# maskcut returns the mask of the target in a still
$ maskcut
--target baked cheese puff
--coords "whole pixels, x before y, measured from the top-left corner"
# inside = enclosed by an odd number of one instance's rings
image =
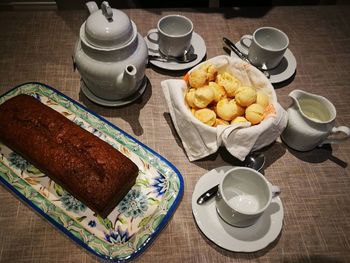
[[[199,68],[206,72],[206,75],[207,81],[214,81],[216,77],[218,72],[217,71],[216,67],[213,65],[209,63],[205,63],[207,64],[204,64]]]
[[[217,114],[220,118],[224,120],[229,121],[233,120],[234,118],[238,116],[238,112],[240,111],[235,101],[234,100],[230,100],[230,101],[226,98],[224,98],[217,103],[216,110]]]
[[[235,99],[237,103],[244,107],[246,107],[256,102],[256,99],[257,95],[255,89],[245,86],[241,86],[243,87],[239,87],[236,91],[236,94]]]
[[[196,107],[194,103],[195,91],[195,89],[191,89],[187,91],[185,96],[185,100],[186,102],[191,108],[195,108]]]
[[[216,116],[215,112],[209,109],[205,108],[204,109],[200,109],[196,111],[195,112],[194,116],[199,120],[205,124],[210,125],[208,126],[212,126],[214,125],[216,120]]]
[[[194,98],[193,102],[196,107],[200,108],[204,108],[211,103],[215,99],[215,95],[213,90],[212,88],[208,86],[204,86],[196,89],[194,94]]]
[[[241,106],[241,105],[237,103],[235,99],[232,100],[235,102],[237,112],[237,116],[241,116],[244,115],[245,112],[245,108]],[[232,101],[231,103],[233,103]]]
[[[257,91],[257,94],[256,103],[261,105],[264,109],[265,108],[269,105],[269,100],[268,95],[261,91]]]
[[[263,120],[264,114],[264,108],[259,104],[253,103],[255,104],[252,104],[246,108],[245,115],[246,119],[254,125],[259,123]]]
[[[248,122],[248,121],[245,117],[241,116],[239,116],[237,117],[231,121],[231,124],[240,123]]]
[[[240,85],[240,81],[230,74],[226,72],[225,72],[221,74],[218,74],[216,79],[216,83],[224,88],[228,96],[232,98],[235,97],[236,91]]]
[[[216,127],[219,125],[229,125],[229,122],[219,118],[216,118],[215,122],[213,126]]]
[[[196,69],[191,72],[189,76],[189,83],[192,88],[198,88],[202,87],[208,83],[207,80],[207,72],[201,69]]]
[[[220,87],[217,83],[210,81],[212,82],[209,82],[208,86],[212,88],[214,92],[215,96],[214,101],[217,102],[222,99],[226,97],[226,93],[225,89],[221,86]]]

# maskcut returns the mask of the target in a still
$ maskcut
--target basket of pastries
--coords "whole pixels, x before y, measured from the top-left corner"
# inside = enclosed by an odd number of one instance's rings
[[[217,151],[220,146],[224,146],[236,158],[243,160],[251,152],[259,149],[275,141],[286,126],[287,118],[285,110],[279,105],[274,88],[264,74],[256,68],[240,59],[223,55],[205,61],[192,69],[180,80],[169,79],[162,82],[162,87],[173,123],[181,139],[188,158],[192,161],[205,157]]]

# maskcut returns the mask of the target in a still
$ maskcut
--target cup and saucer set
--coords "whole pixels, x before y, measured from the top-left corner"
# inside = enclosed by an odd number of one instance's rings
[[[279,193],[279,188],[270,184],[260,173],[250,168],[244,167],[223,166],[214,169],[203,175],[198,181],[195,187],[192,197],[192,209],[194,218],[200,230],[207,238],[220,247],[232,252],[254,252],[263,249],[277,239],[282,229],[284,213],[282,202],[278,195]],[[199,204],[198,199],[205,193],[215,185],[218,185],[218,193],[212,198],[203,203]]]
[[[239,52],[254,65],[268,73],[270,82],[274,84],[280,83],[289,79],[294,75],[297,65],[296,59],[290,49],[288,48],[289,42],[288,36],[282,31],[276,28],[270,27],[261,27],[256,29],[252,35],[244,35],[235,45]],[[231,56],[238,56],[235,52],[231,51]]]
[[[200,63],[206,55],[206,47],[205,42],[199,34],[193,31],[194,28],[191,20],[184,16],[178,15],[167,15],[160,19],[157,24],[157,28],[151,29],[144,38],[148,48],[149,62],[152,65],[165,70],[178,71],[189,69]],[[183,61],[174,61],[184,57],[184,53],[188,56],[195,55],[194,59],[190,59]],[[159,59],[153,59],[150,57],[159,57]],[[174,58],[169,60],[167,60],[168,58]]]

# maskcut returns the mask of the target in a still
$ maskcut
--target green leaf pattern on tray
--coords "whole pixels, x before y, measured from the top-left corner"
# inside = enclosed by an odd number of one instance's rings
[[[180,184],[179,175],[168,164],[131,138],[51,89],[38,83],[29,83],[18,87],[0,98],[0,104],[12,97],[22,93],[31,95],[43,103],[59,112],[82,127],[108,143],[130,158],[138,166],[140,171],[135,185],[108,217],[103,219],[73,197],[60,186],[27,161],[4,145],[0,145],[0,176],[8,183],[33,203],[39,209],[43,211],[56,222],[64,227],[73,235],[100,256],[117,261],[121,261],[131,258],[137,251],[148,243],[153,233],[158,231],[168,211],[174,203],[176,198],[179,194]]]

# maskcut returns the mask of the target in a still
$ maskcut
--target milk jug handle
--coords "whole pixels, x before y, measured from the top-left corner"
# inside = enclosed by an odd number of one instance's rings
[[[350,130],[348,127],[344,126],[340,126],[338,127],[334,127],[331,131],[330,135],[332,135],[336,133],[342,133],[342,136],[337,138],[328,138],[324,140],[321,144],[321,145],[326,144],[335,144],[340,143],[346,140],[350,137]]]

